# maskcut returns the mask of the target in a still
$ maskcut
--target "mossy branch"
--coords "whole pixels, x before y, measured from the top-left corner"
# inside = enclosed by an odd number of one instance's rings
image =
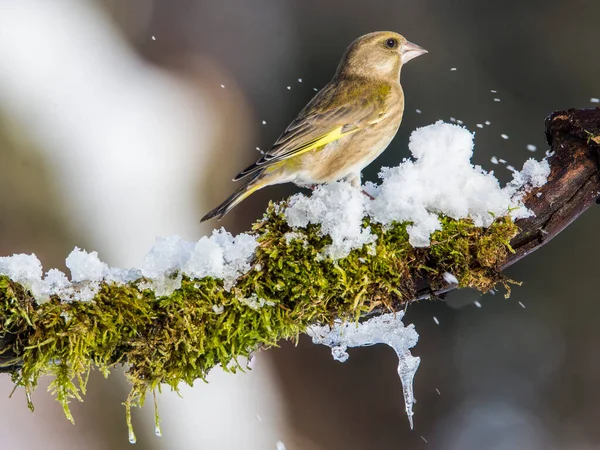
[[[197,379],[204,379],[211,368],[220,365],[226,370],[244,369],[242,359],[258,349],[275,346],[280,339],[295,339],[312,323],[329,323],[338,318],[352,320],[381,311],[394,311],[417,299],[438,295],[456,287],[474,287],[485,293],[500,283],[507,287],[510,281],[503,276],[502,270],[546,243],[594,202],[600,191],[600,171],[597,159],[600,131],[600,109],[554,113],[546,120],[546,133],[554,154],[549,159],[552,170],[548,184],[527,194],[525,203],[537,216],[514,223],[506,217],[499,218],[487,229],[476,227],[468,221],[442,218],[443,229],[433,234],[430,248],[419,249],[409,246],[405,223],[386,229],[365,219],[378,241],[339,260],[333,261],[319,257],[330,238],[320,236],[318,227],[310,225],[298,238],[290,238],[290,228],[274,205],[253,228],[259,243],[251,269],[228,291],[221,280],[209,278],[194,280],[183,277],[181,287],[168,296],[157,297],[144,279],[124,285],[104,283],[93,301],[65,303],[56,298],[38,305],[27,288],[5,277],[0,277],[0,372],[11,373],[15,383],[30,392],[43,374],[55,375],[51,387],[69,418],[68,403],[72,398],[81,399],[90,370],[95,367],[107,375],[110,367],[125,364],[132,391],[126,403],[127,408],[142,403],[147,392],[166,384],[176,389],[181,382],[191,384]],[[458,279],[458,286],[449,284],[443,278],[448,271]]]

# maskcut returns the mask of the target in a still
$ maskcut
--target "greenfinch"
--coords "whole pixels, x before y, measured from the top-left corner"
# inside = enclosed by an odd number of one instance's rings
[[[238,174],[233,181],[247,178],[246,182],[219,206],[205,215],[201,222],[215,217],[220,219],[234,207],[257,190],[269,185],[291,182],[301,186],[311,186],[343,179],[358,187],[361,183],[361,171],[385,150],[397,132],[402,119],[404,108],[404,95],[399,78],[403,64],[427,52],[421,47],[408,41],[401,35],[394,32],[382,31],[364,35],[352,42],[346,50],[333,78],[305,107],[277,140],[271,149],[256,162]]]

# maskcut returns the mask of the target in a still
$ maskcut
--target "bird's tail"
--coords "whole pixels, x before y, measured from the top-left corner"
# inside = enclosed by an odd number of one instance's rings
[[[201,222],[208,220],[215,217],[219,220],[231,210],[254,192],[266,186],[268,183],[262,173],[258,173],[252,178],[237,190],[220,205],[202,217]]]

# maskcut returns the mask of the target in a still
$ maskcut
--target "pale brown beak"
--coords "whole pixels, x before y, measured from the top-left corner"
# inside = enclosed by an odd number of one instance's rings
[[[421,47],[408,41],[402,46],[401,55],[401,59],[403,64],[415,58],[424,54],[428,53],[428,51]]]

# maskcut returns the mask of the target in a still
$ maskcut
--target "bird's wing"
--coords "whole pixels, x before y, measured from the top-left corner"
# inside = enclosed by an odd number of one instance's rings
[[[385,114],[386,109],[385,104],[387,93],[385,89],[378,89],[374,96],[371,89],[362,88],[359,95],[352,95],[357,92],[352,92],[358,86],[341,86],[337,83],[325,88],[310,102],[293,122],[289,125],[270,150],[263,155],[258,161],[237,175],[233,180],[238,180],[250,174],[284,160],[318,148],[358,131],[371,124],[378,122]]]

